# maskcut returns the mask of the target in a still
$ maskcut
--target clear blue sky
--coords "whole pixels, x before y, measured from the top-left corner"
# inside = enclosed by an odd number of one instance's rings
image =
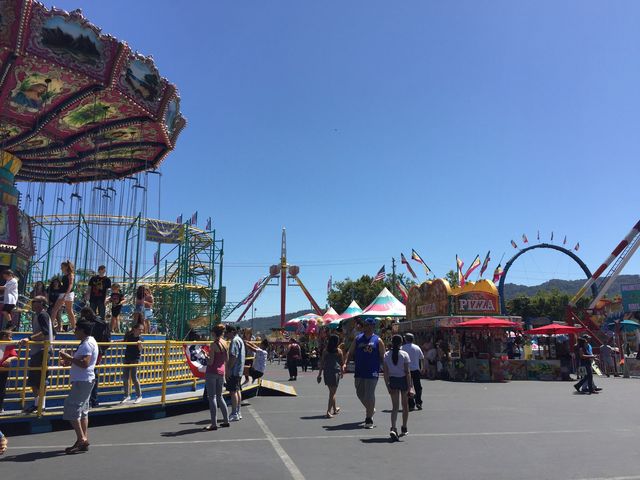
[[[201,221],[210,215],[226,242],[224,277],[230,301],[241,299],[270,264],[278,261],[281,226],[287,226],[290,261],[301,265],[301,277],[323,306],[327,280],[375,273],[382,264],[414,247],[440,276],[453,267],[456,252],[469,264],[475,255],[493,251],[491,271],[503,253],[514,254],[509,242],[525,233],[533,240],[538,229],[546,240],[553,229],[557,241],[566,234],[571,247],[580,240],[580,254],[593,270],[639,218],[640,98],[640,6],[637,2],[555,1],[343,1],[118,1],[100,2],[58,0],[55,5],[67,9],[82,8],[88,19],[144,54],[152,54],[162,74],[178,86],[188,126],[164,166],[162,216],[169,219],[198,210]],[[551,278],[581,278],[577,268],[557,253],[534,254],[515,264],[508,278],[515,283],[535,284]],[[279,301],[275,288],[257,302],[257,315],[277,314]],[[309,306],[301,292],[289,291],[289,311]],[[627,274],[640,271],[639,257],[627,265]]]

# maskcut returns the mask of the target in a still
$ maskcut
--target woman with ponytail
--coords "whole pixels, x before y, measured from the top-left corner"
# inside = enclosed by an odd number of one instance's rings
[[[404,351],[400,349],[403,343],[402,335],[393,335],[392,340],[392,348],[385,353],[383,365],[384,375],[385,382],[392,400],[391,425],[390,436],[393,441],[397,441],[400,436],[406,436],[408,433],[407,424],[409,411],[408,398],[409,391],[412,389],[412,380],[409,368],[410,362],[410,356]],[[402,421],[401,434],[399,435],[396,427],[398,413],[400,396],[402,399]]]

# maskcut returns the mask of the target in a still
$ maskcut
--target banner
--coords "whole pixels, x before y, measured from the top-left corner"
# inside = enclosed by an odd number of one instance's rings
[[[146,240],[150,242],[169,244],[177,244],[181,242],[183,229],[181,225],[175,223],[156,220],[147,220],[146,227]]]
[[[640,282],[635,284],[625,284],[621,285],[621,290],[622,300],[624,312],[636,312],[640,311]]]
[[[209,353],[209,346],[205,345],[184,345],[183,348],[187,363],[193,375],[197,378],[204,378],[205,376],[207,365],[207,357]]]

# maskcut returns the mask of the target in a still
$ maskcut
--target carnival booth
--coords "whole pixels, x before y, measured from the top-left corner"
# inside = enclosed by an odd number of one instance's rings
[[[518,353],[525,342],[521,334],[522,318],[515,316],[501,316],[499,310],[500,300],[496,285],[487,279],[474,282],[467,282],[464,286],[452,288],[446,279],[435,279],[412,287],[409,292],[406,308],[406,321],[399,323],[400,333],[413,332],[417,343],[423,347],[429,362],[438,378],[462,381],[499,381],[534,378],[555,379],[560,377],[559,369],[548,374],[549,365],[530,364]]]

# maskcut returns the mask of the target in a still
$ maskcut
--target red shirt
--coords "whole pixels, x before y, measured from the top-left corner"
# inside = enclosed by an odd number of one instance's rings
[[[8,358],[13,357],[18,357],[18,355],[14,346],[13,345],[3,344],[4,345],[0,345],[0,354],[2,354],[1,358],[0,359],[0,365],[5,362]]]

